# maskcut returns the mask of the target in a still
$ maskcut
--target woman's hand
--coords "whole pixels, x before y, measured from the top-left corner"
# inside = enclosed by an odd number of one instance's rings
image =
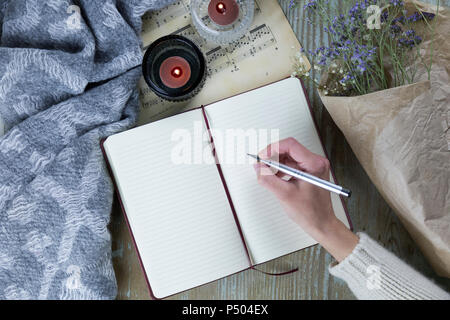
[[[359,241],[358,237],[354,234],[335,216],[331,201],[330,192],[307,182],[292,177],[288,182],[284,174],[275,172],[270,168],[259,161],[255,166],[259,183],[270,191],[274,193],[291,219],[306,231],[312,237],[328,250],[338,261],[342,261],[353,249]],[[278,161],[292,167],[306,172],[329,181],[330,173],[330,165],[327,159],[311,152],[293,138],[288,138],[270,145],[259,153],[260,158],[265,159],[279,157]]]

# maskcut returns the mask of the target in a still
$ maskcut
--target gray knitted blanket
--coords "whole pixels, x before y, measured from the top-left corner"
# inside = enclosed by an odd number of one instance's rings
[[[99,144],[101,138],[128,128],[134,124],[138,108],[137,82],[141,72],[139,67],[142,58],[140,38],[141,16],[147,11],[165,6],[171,0],[0,0],[0,113],[9,129],[0,140],[0,299],[113,299],[116,295],[116,282],[111,260],[111,238],[108,229],[113,193],[112,185],[104,164]]]

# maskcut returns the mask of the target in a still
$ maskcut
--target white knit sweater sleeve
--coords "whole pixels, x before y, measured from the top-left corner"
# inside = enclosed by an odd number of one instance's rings
[[[358,299],[450,299],[450,295],[431,281],[403,262],[393,254],[381,246],[364,233],[358,233],[360,240],[352,253],[341,262],[330,265],[329,270],[331,274],[344,280]]]

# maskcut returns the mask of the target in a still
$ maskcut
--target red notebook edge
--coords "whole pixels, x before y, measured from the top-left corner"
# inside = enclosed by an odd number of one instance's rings
[[[143,264],[142,259],[129,222],[126,211],[123,204],[108,158],[105,151],[104,144],[108,138],[108,137],[100,139],[100,147],[110,176],[113,183],[114,189],[127,225],[134,247],[136,251],[141,269],[142,269],[149,292],[150,297],[155,300],[159,300],[167,298],[177,294],[175,294],[160,298],[155,296],[152,289],[145,269]],[[252,264],[248,249],[246,245],[244,237],[228,190],[226,182],[221,171],[220,165],[217,160],[216,162],[219,174],[223,185],[242,240],[249,260],[249,267],[236,272],[189,289],[190,290],[207,284],[252,268],[261,264]],[[209,125],[204,110],[208,105],[263,87],[290,78],[288,77],[268,83],[240,93],[213,102],[207,105],[204,105],[180,112],[167,118],[173,117],[182,113],[189,112],[195,110],[202,109],[203,116],[206,123],[208,132],[209,132]],[[327,152],[318,128],[317,122],[314,116],[312,107],[303,81],[299,78],[297,78],[300,82],[310,112],[326,158],[329,159]],[[345,202],[342,196],[339,196],[351,230],[353,231],[353,225]],[[337,185],[338,181],[334,172],[333,166],[330,160],[330,171]],[[299,250],[297,250],[277,258],[283,257]],[[213,151],[215,158],[216,156],[213,148]],[[210,137],[212,139],[211,134]]]
[[[325,157],[326,157],[329,161],[330,159],[326,150],[325,145],[324,145],[322,136],[321,136],[317,122],[314,116],[313,109],[310,102],[304,83],[301,78],[296,78],[300,81],[308,106],[310,112],[314,123],[315,128],[320,140]],[[351,231],[354,231],[352,221],[348,212],[347,206],[344,200],[342,195],[339,195],[339,197],[343,206],[349,225]],[[335,183],[339,185],[339,183],[335,175],[334,168],[333,170],[333,165],[330,160],[330,164],[330,171],[335,181]]]

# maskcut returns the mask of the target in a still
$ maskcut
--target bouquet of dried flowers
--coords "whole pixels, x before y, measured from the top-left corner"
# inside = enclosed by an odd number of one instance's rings
[[[360,95],[416,82],[416,75],[418,66],[422,66],[427,70],[429,78],[433,60],[426,61],[420,46],[424,32],[433,34],[435,25],[430,23],[434,18],[436,14],[417,10],[411,13],[406,9],[404,1],[396,0],[381,1],[377,0],[349,1],[307,0],[303,7],[309,23],[320,25],[328,36],[330,44],[311,50],[304,50],[295,57],[293,76],[301,77],[313,81],[323,95],[342,96]],[[304,55],[308,56],[314,68],[321,71],[322,77],[320,82],[312,77],[312,73],[307,70],[304,63],[305,59]]]
[[[450,9],[442,6],[428,4],[414,0],[329,0],[302,0],[301,6],[309,23],[318,25],[328,35],[329,45],[298,53],[294,60],[294,76],[313,81],[319,90],[320,98],[336,124],[341,130],[362,166],[378,190],[400,219],[438,274],[450,278],[450,111]],[[320,71],[310,70],[308,56],[313,67]],[[315,79],[315,74],[321,74],[320,79]]]

